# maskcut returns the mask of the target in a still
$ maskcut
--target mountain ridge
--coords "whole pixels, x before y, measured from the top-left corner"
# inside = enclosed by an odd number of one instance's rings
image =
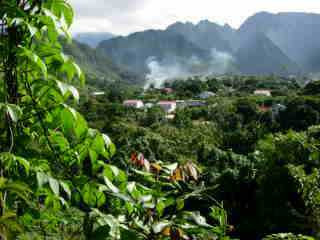
[[[226,72],[230,71],[245,74],[272,74],[287,75],[314,72],[320,72],[320,65],[318,61],[320,57],[320,13],[286,12],[273,13],[262,11],[248,17],[238,29],[233,28],[227,24],[222,25],[207,20],[203,20],[196,23],[179,21],[170,25],[165,30],[147,30],[130,34],[124,37],[117,37],[103,41],[97,46],[97,50],[109,56],[118,64],[126,66],[131,70],[146,76],[152,76],[152,70],[148,64],[150,59],[154,60],[163,69],[170,65],[186,66],[203,70],[196,74],[221,73],[217,66],[229,66],[224,68]],[[220,60],[225,62],[216,64]],[[184,72],[194,73],[188,70]],[[260,37],[256,39],[260,33]]]
[[[75,34],[73,38],[77,41],[81,43],[89,45],[91,47],[96,48],[101,41],[108,40],[112,38],[116,37],[116,35],[112,33],[106,32],[81,32],[83,33],[79,33]]]

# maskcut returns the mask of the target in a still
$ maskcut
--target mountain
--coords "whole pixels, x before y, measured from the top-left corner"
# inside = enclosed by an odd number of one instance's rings
[[[227,24],[221,25],[205,20],[196,24],[189,22],[177,22],[169,26],[164,30],[150,30],[134,33],[124,37],[117,37],[103,41],[97,46],[98,51],[113,59],[115,64],[124,66],[131,71],[141,74],[149,78],[163,79],[167,77],[172,78],[181,75],[224,73],[228,72],[250,74],[276,74],[287,75],[301,73],[315,73],[320,72],[320,15],[308,13],[282,13],[274,14],[266,12],[260,12],[248,18],[238,29],[234,29]]]
[[[298,65],[291,60],[283,53],[281,49],[274,44],[269,38],[262,33],[256,33],[251,35],[249,39],[243,43],[236,53],[237,62],[240,70],[243,74],[275,74],[286,75],[290,73],[298,73],[299,69]]]
[[[302,13],[283,13],[273,14],[265,12],[260,12],[247,19],[239,29],[239,34],[248,38],[253,34],[259,32],[263,33],[273,42],[291,59],[301,66],[306,71],[320,71],[319,64],[317,61],[320,57],[320,14]]]
[[[116,65],[109,57],[105,55],[85,44],[74,41],[70,44],[62,40],[63,49],[66,54],[74,58],[74,59],[80,66],[86,74],[87,80],[90,85],[104,85],[105,83],[120,82],[125,82],[133,84],[138,84],[143,81],[143,77],[128,71],[125,67]]]
[[[155,60],[161,63],[165,63],[182,62],[191,58],[198,59],[209,59],[209,53],[194,44],[181,35],[170,31],[148,30],[149,31],[140,32],[132,34],[126,37],[117,37],[100,43],[97,48],[99,52],[101,52],[109,56],[118,64],[127,66],[132,71],[145,74],[149,72],[148,63]]]
[[[235,31],[231,27],[227,25],[223,26],[213,23],[207,20],[198,22],[198,24],[194,24],[189,22],[185,23],[178,22],[174,24],[169,26],[167,29],[168,32],[179,34],[185,37],[189,41],[196,45],[197,47],[208,50],[213,49],[220,51],[228,52],[232,52],[232,48],[231,44],[230,39]]]
[[[74,36],[74,39],[79,42],[82,43],[89,45],[91,47],[95,48],[100,42],[104,40],[108,40],[116,36],[111,33],[103,32],[99,33],[101,32],[94,33],[96,32],[85,32],[83,33],[79,33]]]

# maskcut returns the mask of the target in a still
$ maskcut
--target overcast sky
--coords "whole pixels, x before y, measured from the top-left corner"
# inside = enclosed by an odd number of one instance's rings
[[[108,32],[124,35],[133,32],[152,28],[155,29],[162,29],[171,24],[177,21],[187,21],[196,22],[205,19],[222,24],[227,23],[234,27],[238,28],[245,19],[257,12],[262,11],[269,11],[274,13],[287,11],[320,13],[320,4],[319,0],[223,0],[219,1],[215,0],[69,0],[75,9],[76,15],[75,23],[72,28],[72,32]]]

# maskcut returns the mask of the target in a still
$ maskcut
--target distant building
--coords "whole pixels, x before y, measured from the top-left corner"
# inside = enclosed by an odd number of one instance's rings
[[[127,107],[131,107],[139,109],[144,107],[144,105],[143,101],[139,100],[127,100],[123,102],[123,105]]]
[[[92,92],[91,95],[94,96],[98,96],[105,95],[105,92],[99,91],[101,92],[98,91],[96,92]]]
[[[167,116],[166,114],[166,119],[171,120],[175,119],[175,114],[168,114]]]
[[[188,107],[198,107],[205,106],[207,105],[206,101],[198,100],[187,100],[186,102],[185,100],[185,105]]]
[[[260,111],[264,113],[270,111],[271,109],[271,107],[269,106],[262,105],[258,107]]]
[[[201,99],[208,99],[208,98],[216,96],[216,94],[210,91],[204,91],[206,92],[202,92],[198,97]]]
[[[169,94],[173,93],[173,89],[171,88],[165,88],[161,89],[161,92],[165,94]]]
[[[151,108],[155,105],[152,103],[147,103],[143,106],[146,108]]]
[[[254,95],[267,96],[272,96],[271,91],[272,90],[263,89],[259,89],[254,91]]]
[[[175,111],[177,107],[177,105],[176,101],[161,101],[157,103],[159,104],[158,105],[167,113],[171,113]]]
[[[187,106],[186,103],[186,101],[182,100],[176,100],[177,108],[183,108]]]

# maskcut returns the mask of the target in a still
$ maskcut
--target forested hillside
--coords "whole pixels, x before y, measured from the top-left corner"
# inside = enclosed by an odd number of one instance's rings
[[[130,71],[125,67],[120,66],[115,64],[109,57],[94,49],[85,44],[74,41],[72,43],[68,43],[62,39],[63,45],[63,49],[65,53],[73,57],[74,59],[81,67],[86,74],[88,84],[103,87],[107,84],[114,83],[125,83],[134,85],[135,84],[142,84],[144,81],[144,77]]]
[[[126,37],[104,41],[97,48],[109,55],[117,62],[135,69],[141,73],[149,73],[153,71],[148,65],[148,59],[155,56],[161,65],[167,65],[162,62],[164,57],[170,52],[170,57],[176,58],[175,64],[185,64],[178,57],[185,56],[195,56],[198,63],[202,64],[218,60],[220,66],[228,61],[231,66],[223,69],[223,73],[234,72],[244,74],[277,74],[284,75],[316,73],[320,71],[318,63],[319,57],[320,16],[316,14],[300,13],[286,13],[274,14],[261,12],[247,19],[239,29],[234,29],[227,25],[222,26],[206,20],[200,21],[197,25],[190,22],[183,23],[179,22],[171,25],[163,31],[146,31],[132,34]],[[221,68],[214,64],[209,64],[199,72],[203,74],[214,73],[221,73]],[[172,34],[180,35],[179,48],[176,43],[172,38]],[[246,57],[243,53],[249,50],[254,53]],[[150,40],[157,42],[157,46],[150,45]],[[232,57],[232,63],[225,57],[226,55]],[[263,64],[260,59],[266,59]],[[140,40],[136,42],[138,35]],[[139,49],[138,52],[132,49]]]
[[[158,61],[164,63],[169,62],[169,64],[175,64],[175,62],[184,62],[194,56],[199,59],[209,59],[210,54],[188,41],[181,35],[164,31],[149,30],[141,33],[135,33],[127,37],[120,37],[114,38],[108,41],[104,41],[100,43],[97,49],[107,55],[111,56],[117,64],[122,64],[129,67],[130,70],[139,73],[147,73],[149,70],[147,65],[150,60],[154,58]]]
[[[298,64],[307,72],[314,71],[319,71],[319,65],[316,65],[315,57],[319,56],[320,40],[320,14],[302,13],[286,13],[272,14],[264,12],[261,12],[247,19],[247,21],[239,28],[240,35],[244,35],[249,36],[257,32],[263,33],[283,51],[290,59]]]
[[[233,69],[237,64],[231,56],[213,51],[215,57],[213,62],[207,51],[196,43],[201,41],[211,47],[203,35],[194,36],[189,32],[202,30],[217,34],[224,29],[227,33],[218,45],[223,49],[233,42],[228,38],[235,33],[230,27],[203,27],[209,22],[203,22],[197,27],[189,26],[179,34],[163,31],[150,31],[104,41],[96,50],[72,40],[68,31],[72,24],[75,13],[68,0],[51,1],[33,0],[0,0],[0,234],[0,240],[49,240],[53,239],[76,240],[276,240],[317,240],[320,236],[320,81],[308,81],[304,85],[294,76],[232,74],[216,76],[186,76],[160,82],[158,89],[151,84],[146,89],[139,85],[140,78],[131,72],[146,72],[143,59],[156,52],[148,62],[158,70],[169,71],[174,60],[179,60],[181,69],[186,66],[197,70],[210,66],[219,66],[217,59],[227,59]],[[251,43],[255,52],[248,47],[238,51],[243,58],[265,59],[255,65],[261,71],[271,70],[284,61],[298,67],[276,46],[263,35]],[[155,62],[168,57],[167,65],[162,69]],[[135,61],[129,70],[121,63]],[[194,39],[186,40],[182,34]],[[264,47],[262,54],[257,52]]]
[[[296,63],[291,60],[284,54],[280,48],[275,45],[272,41],[263,34],[259,33],[251,35],[249,39],[237,50],[235,55],[238,61],[238,65],[240,69],[244,72],[248,74],[253,74],[260,75],[258,74],[267,75],[273,73],[279,75],[286,76],[290,74],[297,74],[301,71]]]
[[[78,41],[78,42],[86,44],[94,48],[102,41],[111,39],[112,38],[116,36],[110,33],[96,32],[90,33],[92,32],[81,32],[83,33],[78,33],[74,36],[74,40]]]

